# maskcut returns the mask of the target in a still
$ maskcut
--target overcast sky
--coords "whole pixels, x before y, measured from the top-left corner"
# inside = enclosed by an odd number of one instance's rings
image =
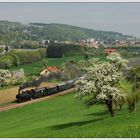
[[[104,30],[121,32],[125,34],[132,35],[139,37],[140,37],[140,3],[0,3],[0,20],[4,20],[17,21],[24,23],[36,22],[51,23],[61,23],[80,26],[94,29],[99,30]]]

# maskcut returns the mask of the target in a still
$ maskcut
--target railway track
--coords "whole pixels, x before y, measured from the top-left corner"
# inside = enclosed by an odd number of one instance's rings
[[[1,107],[0,108],[0,112],[7,111],[11,109],[13,109],[24,106],[30,104],[37,102],[39,102],[47,100],[57,96],[60,96],[71,92],[75,90],[75,88],[71,88],[71,89],[66,90],[52,95],[43,97],[42,98],[32,99],[34,100],[24,102],[19,104],[17,103],[5,106]]]
[[[138,57],[134,58],[128,59],[129,63],[128,62],[128,67],[132,67],[138,65],[140,65],[140,57]]]

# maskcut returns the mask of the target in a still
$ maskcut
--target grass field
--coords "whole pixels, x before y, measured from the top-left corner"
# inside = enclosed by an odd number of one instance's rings
[[[0,137],[140,137],[140,104],[137,105],[137,113],[130,114],[128,111],[127,106],[123,106],[123,109],[120,111],[118,111],[115,117],[110,117],[110,113],[106,112],[106,108],[102,105],[96,105],[90,108],[86,108],[83,104],[74,98],[74,93],[70,94],[66,94],[66,95],[53,98],[47,101],[36,103],[19,108],[0,113]]]
[[[84,57],[82,56],[70,56],[72,57],[57,58],[44,58],[43,60],[35,62],[31,64],[27,64],[14,67],[9,69],[10,70],[14,70],[18,69],[23,68],[26,75],[34,74],[38,74],[40,70],[44,63],[44,60],[47,60],[48,63],[46,64],[49,66],[56,66],[60,68],[61,68],[61,65],[69,60],[72,60],[70,59],[77,61],[81,60],[79,59],[84,59]]]

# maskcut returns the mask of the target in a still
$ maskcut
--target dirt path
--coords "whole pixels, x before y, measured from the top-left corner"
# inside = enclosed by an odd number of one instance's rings
[[[75,88],[71,88],[71,89],[66,90],[52,95],[40,98],[25,102],[21,103],[17,104],[19,103],[12,104],[7,106],[1,107],[0,108],[0,112],[5,111],[19,107],[21,107],[25,105],[35,103],[33,102],[38,102],[50,99],[54,97],[63,95],[72,91],[74,91]]]
[[[15,98],[18,92],[18,86],[16,87],[14,87],[6,89],[0,90],[0,106],[4,104],[9,103],[15,100]],[[56,85],[56,84],[44,82],[44,83],[41,84],[40,87],[50,87]],[[28,89],[32,89],[33,87],[29,88],[26,88],[26,91]]]

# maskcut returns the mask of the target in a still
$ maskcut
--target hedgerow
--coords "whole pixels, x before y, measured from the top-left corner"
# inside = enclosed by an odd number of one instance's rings
[[[43,49],[39,49],[35,51],[22,51],[18,52],[16,51],[12,51],[8,53],[4,56],[1,56],[0,59],[0,68],[6,69],[7,68],[11,68],[11,67],[20,65],[34,62],[40,60],[45,57],[45,51]]]

